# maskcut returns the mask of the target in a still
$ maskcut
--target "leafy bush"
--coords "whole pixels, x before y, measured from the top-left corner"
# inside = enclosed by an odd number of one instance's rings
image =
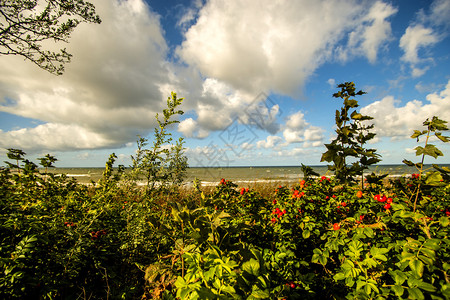
[[[310,168],[303,166],[305,178],[292,186],[279,186],[267,196],[224,179],[212,190],[203,189],[197,183],[191,191],[168,189],[166,184],[152,184],[159,179],[176,182],[183,165],[182,144],[175,145],[179,150],[160,153],[158,149],[169,141],[154,144],[155,150],[142,150],[142,160],[135,157],[139,170],[149,175],[150,184],[144,187],[129,182],[132,178],[123,176],[123,168],[114,169],[115,155],[109,156],[102,179],[95,185],[82,185],[67,177],[46,173],[56,159],[49,155],[39,160],[45,171],[41,174],[35,164],[27,160],[23,151],[11,148],[8,156],[10,160],[0,174],[0,298],[5,299],[41,298],[46,299],[140,299],[450,299],[450,242],[449,238],[450,196],[449,169],[435,165],[432,171],[422,170],[424,155],[443,154],[436,146],[429,146],[428,137],[434,132],[443,143],[449,140],[441,134],[447,129],[444,121],[434,118],[425,122],[426,130],[414,132],[413,137],[426,136],[425,146],[416,148],[421,163],[405,162],[418,167],[418,173],[398,178],[389,178],[383,183],[373,176],[368,176],[364,188],[344,181],[337,176],[319,177]],[[170,117],[176,110],[168,110],[157,134],[164,133]],[[181,169],[174,168],[164,159],[153,165],[160,158],[175,158],[179,156]],[[163,173],[154,172],[153,166],[164,166]],[[173,93],[168,104],[177,107]]]

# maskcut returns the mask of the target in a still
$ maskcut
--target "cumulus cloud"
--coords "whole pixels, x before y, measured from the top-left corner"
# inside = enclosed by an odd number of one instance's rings
[[[209,131],[203,129],[199,127],[199,125],[197,121],[191,118],[187,118],[179,123],[178,127],[178,131],[188,138],[195,137],[200,139],[205,138],[209,135]]]
[[[240,1],[230,1],[212,0],[202,7],[195,25],[191,26],[185,35],[185,40],[177,50],[179,57],[189,65],[197,67],[204,76],[224,81],[233,88],[255,94],[261,91],[271,91],[298,97],[299,88],[318,66],[328,59],[332,59],[332,54],[337,44],[348,34],[355,37],[362,33],[362,39],[352,42],[351,47],[360,49],[359,53],[367,57],[371,62],[375,61],[378,49],[390,35],[390,25],[386,19],[396,11],[390,5],[379,2],[326,0],[316,1],[298,1],[284,2],[265,0],[249,0],[244,7]]]
[[[450,116],[450,80],[444,89],[439,93],[434,93],[427,95],[425,103],[418,100],[412,100],[408,102],[403,106],[399,106],[400,101],[396,100],[392,96],[388,96],[379,101],[376,101],[369,105],[361,109],[361,113],[369,115],[373,117],[374,129],[379,137],[390,137],[394,139],[400,139],[409,138],[415,129],[422,128],[423,121],[436,115],[445,121],[447,116]]]
[[[407,28],[405,34],[401,37],[400,42],[400,46],[404,52],[404,54],[401,59],[406,62],[413,64],[419,63],[418,52],[420,48],[432,45],[438,42],[438,38],[431,28],[425,28],[425,27],[419,24],[415,26],[411,26]]]
[[[419,77],[423,75],[428,71],[430,63],[433,63],[433,59],[428,53],[433,46],[448,36],[448,30],[450,26],[450,20],[448,17],[450,13],[450,0],[435,0],[430,6],[430,10],[428,13],[423,10],[419,12],[416,20],[410,24],[401,38],[399,45],[404,53],[401,59],[411,67],[411,73],[412,77]],[[422,49],[425,54],[420,55],[418,54]]]
[[[63,150],[114,147],[123,145],[140,134],[148,132],[155,124],[154,114],[161,110],[167,95],[161,89],[163,83],[170,81],[169,74],[164,62],[168,47],[164,39],[158,16],[152,13],[142,0],[114,1],[97,1],[92,1],[103,21],[101,25],[81,24],[73,33],[67,48],[73,55],[72,62],[67,66],[64,76],[56,77],[17,57],[3,57],[0,72],[0,111],[40,120],[47,123],[33,128],[0,133],[1,146],[11,146],[27,149],[59,149]]]
[[[388,41],[391,39],[391,27],[390,22],[386,19],[397,13],[397,9],[386,3],[377,0],[370,9],[367,14],[363,14],[359,23],[355,23],[356,27],[349,35],[347,48],[344,49],[340,48],[341,53],[339,53],[341,59],[347,60],[350,55],[357,55],[366,56],[371,63],[375,63],[380,46],[381,47]]]
[[[299,143],[304,142],[305,147],[311,146],[315,147],[322,144],[324,130],[321,128],[316,126],[312,126],[305,120],[304,115],[301,111],[295,113],[288,116],[283,132],[283,136],[287,144],[295,143]],[[308,143],[313,142],[315,143]]]
[[[71,149],[92,149],[101,148],[107,146],[113,146],[114,142],[103,135],[95,132],[89,131],[77,125],[65,125],[48,123],[29,129],[25,128],[6,132],[0,130],[1,142],[6,147],[9,145],[20,145],[21,148],[26,149],[66,150]],[[51,143],[47,142],[49,137],[53,137]],[[71,139],[64,138],[69,135]]]
[[[197,125],[196,121],[191,118],[187,118],[179,123],[178,127],[178,131],[183,133],[186,137],[193,137],[196,130]]]
[[[257,148],[274,148],[276,145],[282,141],[282,138],[278,136],[269,136],[264,140],[258,141],[256,144]]]

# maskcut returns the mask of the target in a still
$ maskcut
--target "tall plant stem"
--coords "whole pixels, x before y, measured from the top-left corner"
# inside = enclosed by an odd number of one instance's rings
[[[413,212],[417,211],[416,210],[416,206],[418,198],[420,192],[421,182],[419,182],[417,189],[417,190],[414,203]],[[425,154],[422,154],[421,162],[419,172],[419,178],[422,178],[423,168],[423,166]],[[430,133],[430,126],[428,126],[428,130],[425,143],[425,149],[426,147],[429,139]]]

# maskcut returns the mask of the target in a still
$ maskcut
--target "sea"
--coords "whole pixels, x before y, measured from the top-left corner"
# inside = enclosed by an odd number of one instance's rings
[[[240,167],[188,167],[185,182],[186,185],[192,184],[195,178],[199,179],[203,186],[211,185],[215,185],[223,178],[231,181],[239,185],[268,182],[269,183],[284,183],[286,184],[298,182],[303,176],[300,166],[259,166],[255,167],[249,166],[244,166]],[[53,168],[48,171],[57,174],[66,174],[67,176],[75,178],[78,182],[83,183],[97,182],[101,178],[104,168],[85,168],[79,167],[77,168]],[[387,174],[392,177],[405,176],[418,172],[417,168],[404,165],[378,165],[370,167],[364,174],[370,174],[373,172],[378,175]],[[333,173],[329,171],[327,166],[310,166],[316,172],[323,176],[331,176]],[[432,165],[424,165],[424,169],[432,168]],[[450,167],[450,164],[440,165],[441,166]]]

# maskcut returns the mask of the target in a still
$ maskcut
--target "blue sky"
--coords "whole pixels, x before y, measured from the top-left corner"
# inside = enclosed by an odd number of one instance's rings
[[[229,0],[156,1],[144,0],[94,0],[94,4],[103,21],[101,25],[82,24],[74,31],[68,44],[48,44],[49,48],[66,47],[73,57],[63,76],[51,75],[18,57],[1,56],[0,76],[0,159],[6,161],[6,148],[19,148],[28,153],[31,159],[50,153],[58,158],[58,167],[96,167],[104,165],[110,153],[118,155],[120,164],[130,165],[130,157],[136,149],[137,135],[147,136],[151,143],[156,113],[161,112],[171,91],[186,99],[181,107],[185,112],[178,125],[172,128],[174,138],[184,137],[190,166],[242,166],[319,165],[324,146],[334,138],[334,114],[342,102],[332,97],[338,83],[352,81],[367,94],[358,98],[361,112],[374,117],[376,137],[369,146],[378,150],[384,164],[400,164],[404,158],[417,161],[413,150],[419,144],[409,137],[414,129],[420,129],[424,120],[435,115],[450,122],[450,0],[353,1],[349,0],[306,0],[290,1],[256,0],[241,1]],[[445,156],[436,160],[429,158],[428,163],[449,163],[450,146],[434,140]]]

